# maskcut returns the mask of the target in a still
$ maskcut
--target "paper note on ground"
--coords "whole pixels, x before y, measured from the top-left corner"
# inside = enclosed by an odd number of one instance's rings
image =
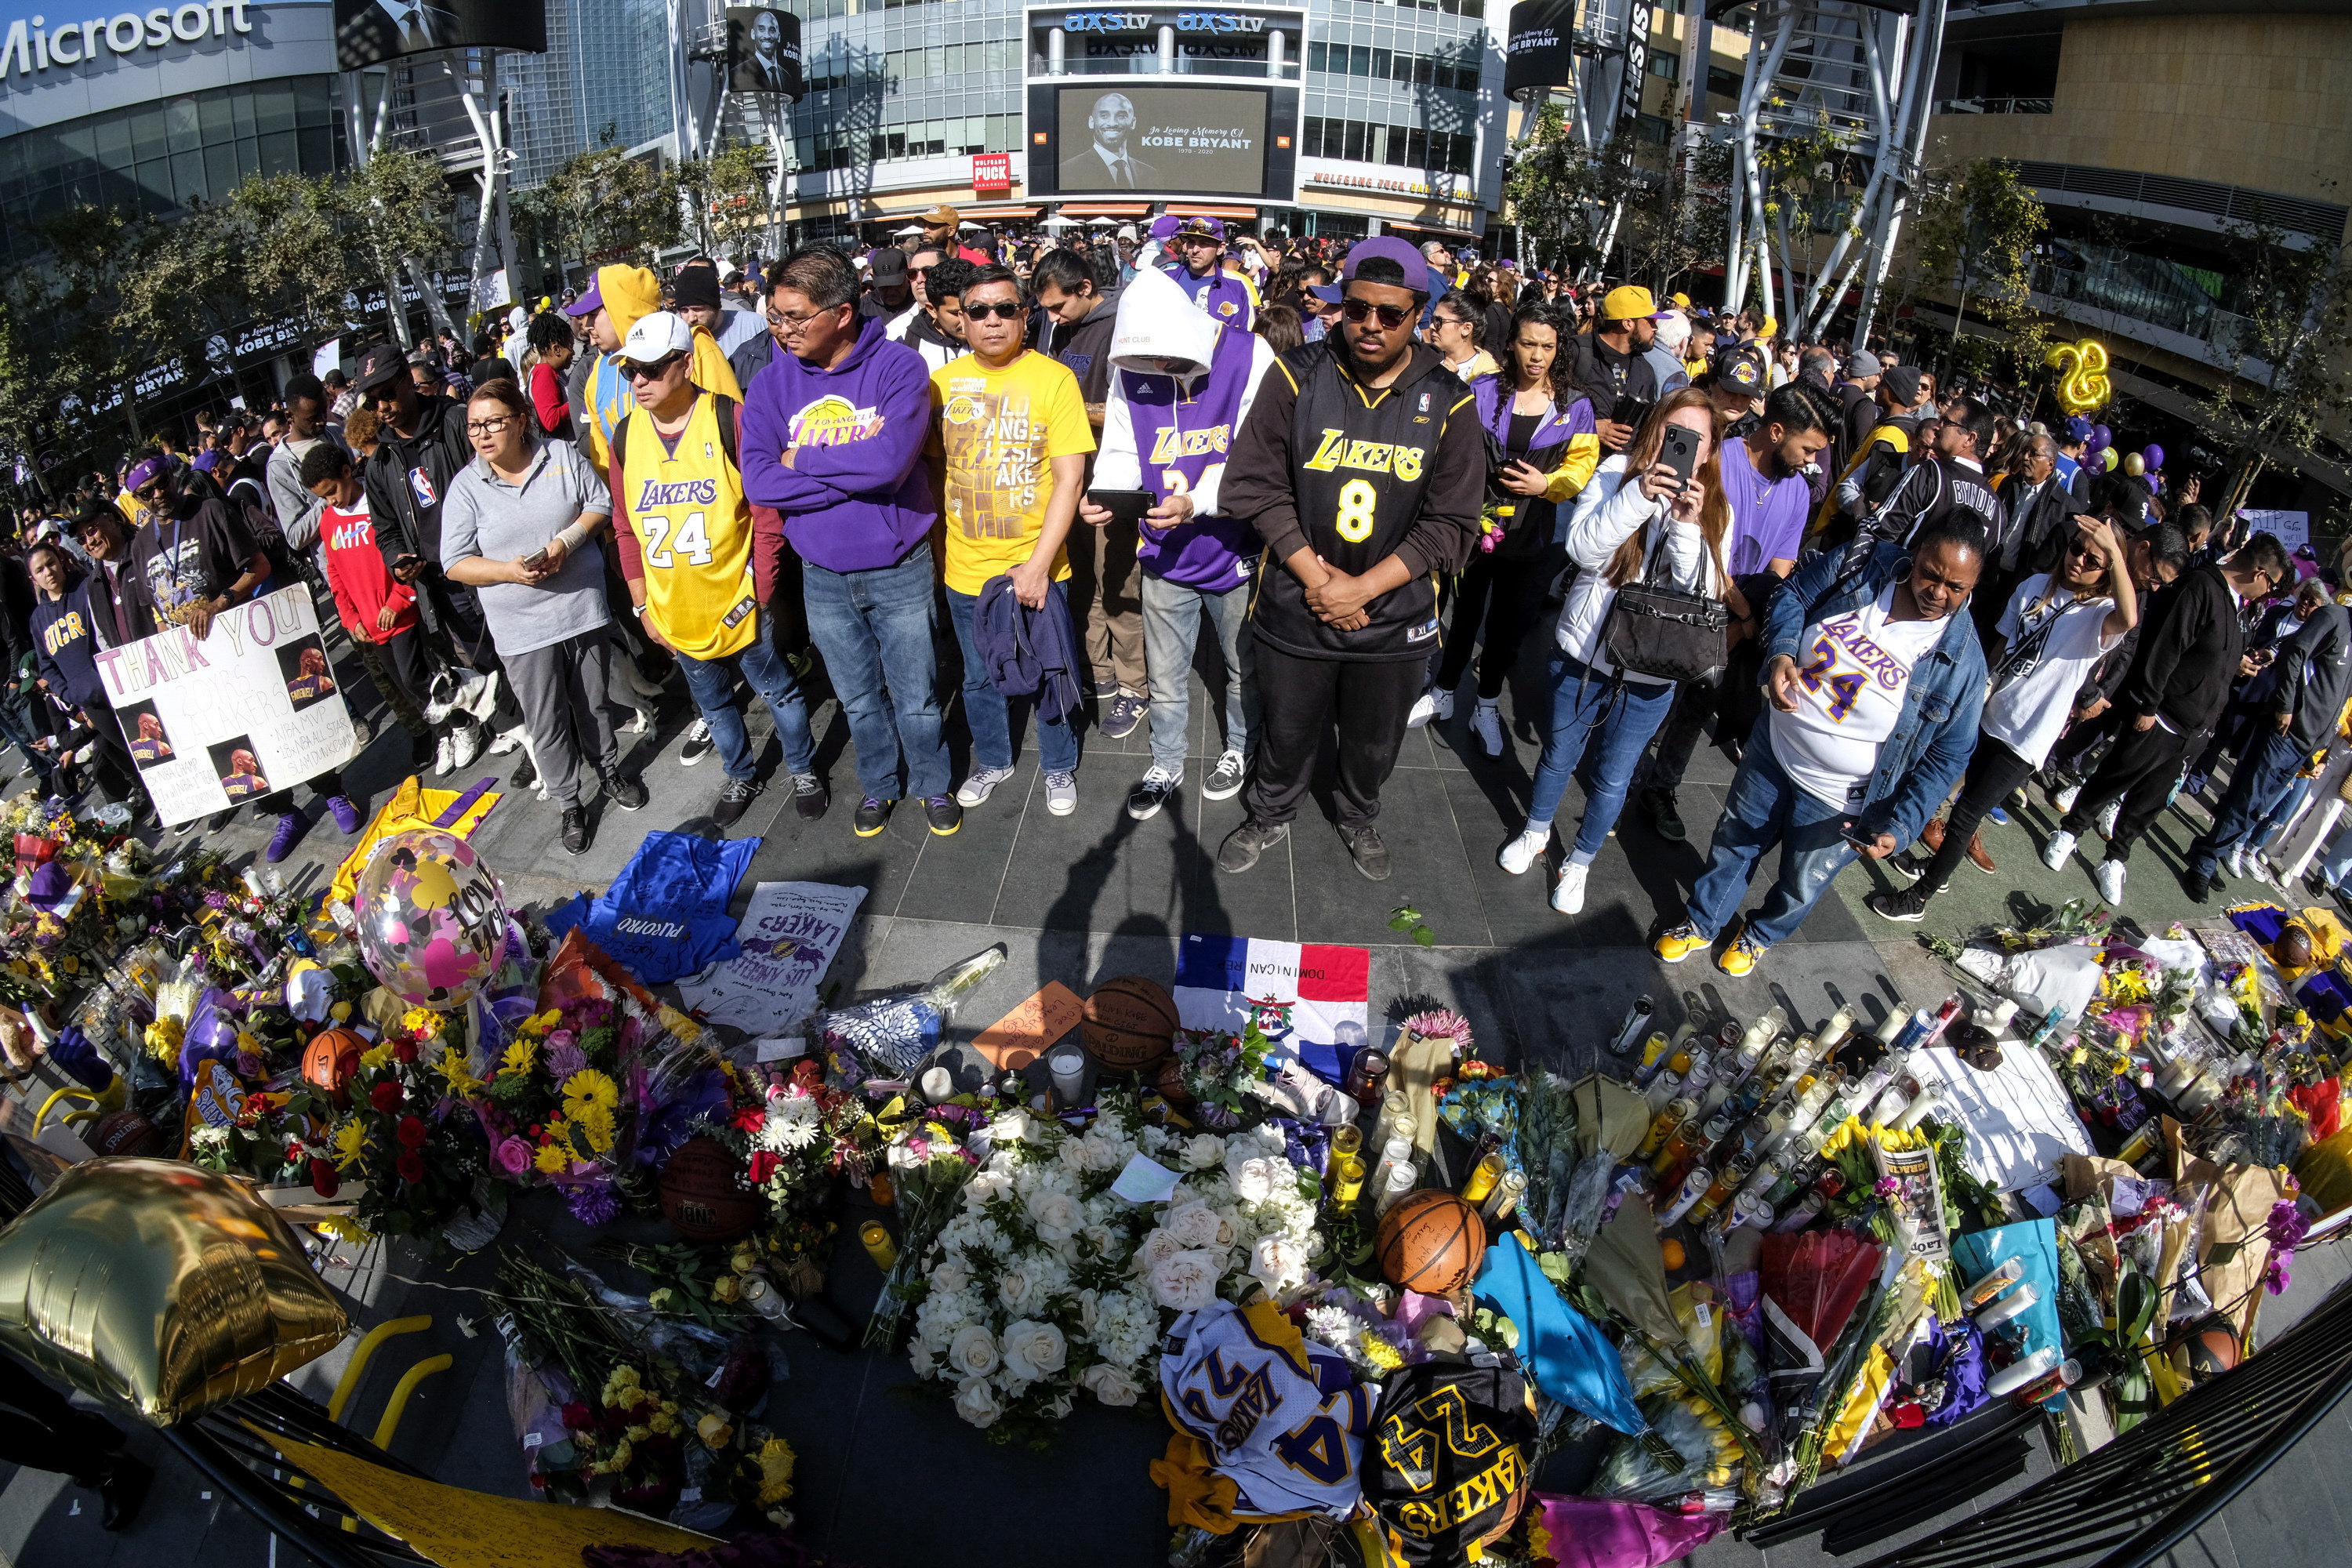
[[[1053,981],[982,1032],[972,1040],[972,1046],[999,1068],[1016,1069],[1024,1066],[1067,1034],[1083,1017],[1083,1003],[1066,985]]]

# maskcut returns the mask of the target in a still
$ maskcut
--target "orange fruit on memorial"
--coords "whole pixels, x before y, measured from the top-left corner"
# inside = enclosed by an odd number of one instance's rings
[[[1147,977],[1129,975],[1106,981],[1085,1003],[1078,1032],[1087,1049],[1106,1066],[1118,1070],[1139,1070],[1169,1054],[1181,1019],[1169,990]]]
[[[1382,1276],[1392,1284],[1427,1295],[1448,1295],[1475,1276],[1486,1245],[1484,1223],[1473,1205],[1452,1193],[1424,1189],[1405,1195],[1381,1219],[1376,1235],[1376,1255]]]

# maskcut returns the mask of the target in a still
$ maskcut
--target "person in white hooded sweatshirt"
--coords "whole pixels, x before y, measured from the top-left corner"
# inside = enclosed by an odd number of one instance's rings
[[[1685,387],[1663,398],[1622,452],[1605,460],[1581,492],[1565,530],[1568,553],[1579,569],[1561,612],[1548,668],[1553,707],[1524,830],[1499,851],[1499,863],[1515,877],[1530,868],[1549,846],[1554,814],[1595,730],[1601,734],[1592,783],[1574,846],[1549,898],[1553,909],[1569,915],[1581,911],[1591,866],[1615,824],[1644,749],[1672,705],[1676,685],[1620,671],[1607,658],[1601,636],[1620,585],[1641,579],[1729,601],[1735,620],[1747,618],[1748,605],[1726,570],[1725,552],[1732,519],[1719,479],[1713,420],[1707,394]],[[1660,457],[1664,428],[1682,426],[1696,437],[1697,458],[1686,486]]]
[[[1242,788],[1259,713],[1247,616],[1251,575],[1263,545],[1250,524],[1218,513],[1218,497],[1225,458],[1276,352],[1264,337],[1214,321],[1157,269],[1143,269],[1121,293],[1110,350],[1112,374],[1089,491],[1146,490],[1154,501],[1141,520],[1138,552],[1152,745],[1152,763],[1128,799],[1129,815],[1139,821],[1154,816],[1182,782],[1189,714],[1188,684],[1202,617],[1214,628],[1225,668],[1224,744],[1202,787],[1207,800],[1227,799]],[[1113,516],[1088,495],[1078,507],[1081,523],[1102,528]]]

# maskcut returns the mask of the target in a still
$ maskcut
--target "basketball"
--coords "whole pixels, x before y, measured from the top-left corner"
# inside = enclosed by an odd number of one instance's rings
[[[1192,1108],[1198,1102],[1184,1083],[1182,1062],[1171,1055],[1159,1064],[1156,1089],[1179,1112]]]
[[[328,1095],[338,1107],[347,1102],[346,1085],[368,1045],[356,1032],[341,1028],[328,1028],[317,1034],[305,1045],[300,1060],[300,1071],[303,1080]]]
[[[89,1147],[100,1156],[158,1156],[165,1152],[162,1133],[146,1116],[135,1110],[127,1109],[108,1113],[94,1122],[83,1138]]]
[[[2239,1342],[2227,1319],[2210,1314],[2176,1337],[2175,1344],[2184,1347],[2191,1381],[2201,1383],[2232,1369],[2238,1362]]]
[[[1454,1194],[1434,1189],[1409,1193],[1380,1220],[1376,1236],[1376,1254],[1382,1276],[1392,1284],[1427,1295],[1444,1296],[1461,1288],[1475,1275],[1486,1247],[1485,1226],[1475,1207]]]
[[[2300,924],[2291,922],[2284,927],[2273,945],[2273,955],[2277,962],[2287,968],[2301,969],[2310,965],[2314,956],[2314,946],[2309,931]]]
[[[1129,975],[1107,981],[1085,1002],[1079,1028],[1082,1041],[1090,1053],[1104,1065],[1117,1070],[1137,1070],[1170,1053],[1179,1024],[1178,1012],[1167,989],[1147,977]]]
[[[689,1140],[671,1155],[659,1178],[659,1205],[664,1216],[688,1240],[706,1243],[733,1241],[751,1232],[766,1206],[763,1198],[746,1184],[740,1163],[721,1144],[706,1135]]]

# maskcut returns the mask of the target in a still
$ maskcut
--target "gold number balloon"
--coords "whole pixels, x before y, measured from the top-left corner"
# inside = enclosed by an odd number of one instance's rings
[[[253,1392],[332,1349],[347,1332],[346,1314],[316,1275],[289,1226],[240,1182],[186,1163],[161,1159],[111,1157],[74,1165],[0,1235],[0,1345],[47,1373],[157,1426],[169,1426]]]
[[[2107,375],[2108,357],[2103,343],[2087,339],[2075,343],[2060,343],[2046,353],[2044,363],[2061,372],[2056,395],[2062,408],[2070,415],[2087,415],[2106,405],[2114,394]]]

